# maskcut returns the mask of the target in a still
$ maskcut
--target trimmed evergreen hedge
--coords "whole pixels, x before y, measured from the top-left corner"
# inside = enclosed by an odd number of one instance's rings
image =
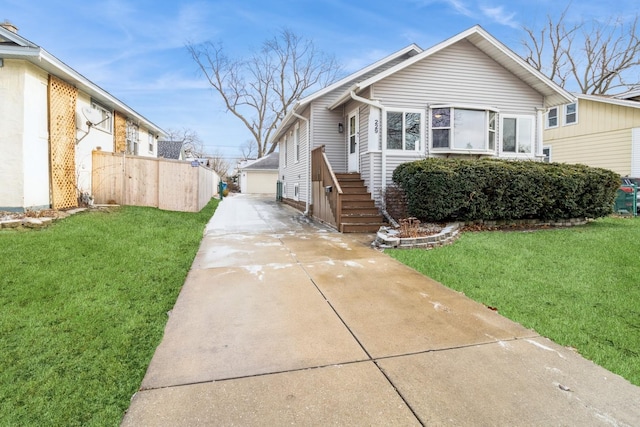
[[[525,219],[530,218],[546,220],[577,218],[595,218],[611,215],[616,192],[620,185],[620,176],[610,170],[579,165],[490,159],[473,160],[459,159],[429,158],[399,165],[393,173],[393,181],[406,192],[409,214],[425,221],[437,221],[456,220],[460,221]]]

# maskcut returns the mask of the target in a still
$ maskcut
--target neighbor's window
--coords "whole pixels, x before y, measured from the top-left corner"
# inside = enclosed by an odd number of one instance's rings
[[[92,100],[91,104],[91,108],[100,112],[101,118],[99,122],[95,124],[95,127],[104,131],[111,133],[112,125],[112,115],[111,111],[106,108],[95,101]]]
[[[557,127],[558,125],[558,107],[554,107],[549,109],[547,116],[546,127],[549,128]]]
[[[453,108],[433,108],[432,113],[431,124],[432,148],[437,149],[445,149],[465,151],[470,150],[494,150],[496,138],[496,123],[497,113],[493,111],[471,109]]]
[[[387,111],[387,131],[386,135],[387,139],[386,143],[387,149],[394,150],[419,151],[421,146],[422,122],[422,112],[401,111]]]
[[[127,150],[127,154],[135,155],[139,155],[139,126],[135,123],[127,120],[126,125],[126,134]]]
[[[577,103],[573,103],[565,105],[565,122],[564,120],[565,125],[574,124],[577,122]]]
[[[286,135],[285,134],[283,147],[284,147],[283,153],[284,159],[284,167],[287,167],[288,148],[288,139]]]
[[[530,154],[533,152],[533,125],[534,121],[532,117],[524,116],[509,116],[503,117],[502,124],[502,151],[511,153]]]
[[[148,136],[148,149],[149,153],[153,153],[154,151],[154,146],[155,138],[153,134],[149,133]]]

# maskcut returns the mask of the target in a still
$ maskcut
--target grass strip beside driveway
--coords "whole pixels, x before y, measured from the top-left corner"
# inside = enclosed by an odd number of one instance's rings
[[[168,212],[152,208],[124,207],[112,212],[94,212],[77,214],[38,231],[3,230],[0,234],[0,296],[0,419],[2,425],[118,425],[141,381],[155,349],[160,342],[167,319],[199,247],[205,225],[213,214],[218,202],[213,200],[199,213]]]
[[[469,297],[488,306],[497,308],[501,314],[564,346],[573,347],[586,358],[640,386],[640,281],[640,219],[604,218],[587,225],[566,229],[554,229],[531,232],[486,232],[464,233],[454,245],[430,250],[387,250],[386,253],[420,272]]]

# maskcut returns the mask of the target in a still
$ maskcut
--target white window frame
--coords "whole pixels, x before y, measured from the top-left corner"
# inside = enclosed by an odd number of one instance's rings
[[[126,126],[126,133],[127,153],[133,155],[139,155],[140,130],[138,124],[127,119]]]
[[[534,156],[536,151],[535,116],[533,115],[505,114],[501,116],[500,123],[500,150],[502,154],[513,157],[530,157]],[[504,119],[516,119],[516,142],[515,151],[505,151],[504,148],[503,134],[504,130]],[[519,121],[523,119],[529,119],[530,121],[531,148],[529,152],[518,152],[520,140],[519,135],[520,130]]]
[[[559,107],[550,107],[545,115],[545,129],[549,129],[556,128],[559,126],[559,122],[560,118],[559,116],[560,110],[559,112]],[[555,111],[555,124],[551,125],[550,122],[551,117],[550,116],[551,111]]]
[[[111,134],[112,132],[113,115],[112,111],[108,109],[104,106],[91,98],[91,108],[97,111],[101,114],[101,118],[99,122],[94,124],[95,128],[100,130]]]
[[[295,201],[299,201],[299,183],[295,183],[294,186],[294,193],[293,197]]]
[[[148,133],[148,150],[150,154],[154,154],[155,137],[152,133]]]
[[[383,133],[383,139],[382,144],[386,147],[386,151],[392,153],[419,153],[423,151],[421,147],[424,147],[425,123],[425,110],[417,109],[387,108],[384,113],[384,118],[385,130]],[[403,113],[402,128],[402,149],[388,148],[388,113]],[[420,117],[420,128],[418,140],[414,149],[406,149],[406,113],[417,113]]]
[[[495,155],[498,148],[499,138],[497,124],[500,119],[500,112],[497,108],[485,106],[471,105],[434,105],[429,108],[429,149],[436,153],[464,153],[491,154]],[[484,133],[484,148],[480,149],[474,148],[459,148],[455,147],[455,110],[469,110],[483,112],[485,116],[484,122],[485,126]],[[450,122],[448,127],[433,127],[433,111],[440,109],[449,109],[450,113]],[[433,129],[449,129],[449,147],[434,147],[433,144],[434,139],[433,134]],[[490,134],[494,135],[493,148],[490,147]],[[491,114],[494,114],[493,129],[491,126]]]
[[[552,146],[548,145],[544,145],[542,150],[544,158],[543,159],[544,162],[550,163],[554,162],[552,160]],[[544,151],[547,150],[548,150],[548,156],[546,155],[544,155]]]
[[[563,107],[563,125],[566,126],[574,125],[578,123],[578,104],[579,103],[575,102],[574,103],[566,104]],[[575,105],[575,109],[574,113],[568,113],[568,107],[571,105]],[[572,122],[568,122],[567,118],[570,114],[574,116],[575,116],[575,120]]]

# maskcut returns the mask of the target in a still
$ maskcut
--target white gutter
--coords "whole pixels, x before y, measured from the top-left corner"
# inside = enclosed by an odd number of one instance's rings
[[[305,210],[302,215],[309,216],[310,199],[311,191],[310,184],[311,176],[310,178],[311,170],[311,145],[310,124],[309,119],[297,113],[292,109],[292,116],[293,116],[306,122],[307,143],[308,149],[307,148],[306,181],[306,193]]]

